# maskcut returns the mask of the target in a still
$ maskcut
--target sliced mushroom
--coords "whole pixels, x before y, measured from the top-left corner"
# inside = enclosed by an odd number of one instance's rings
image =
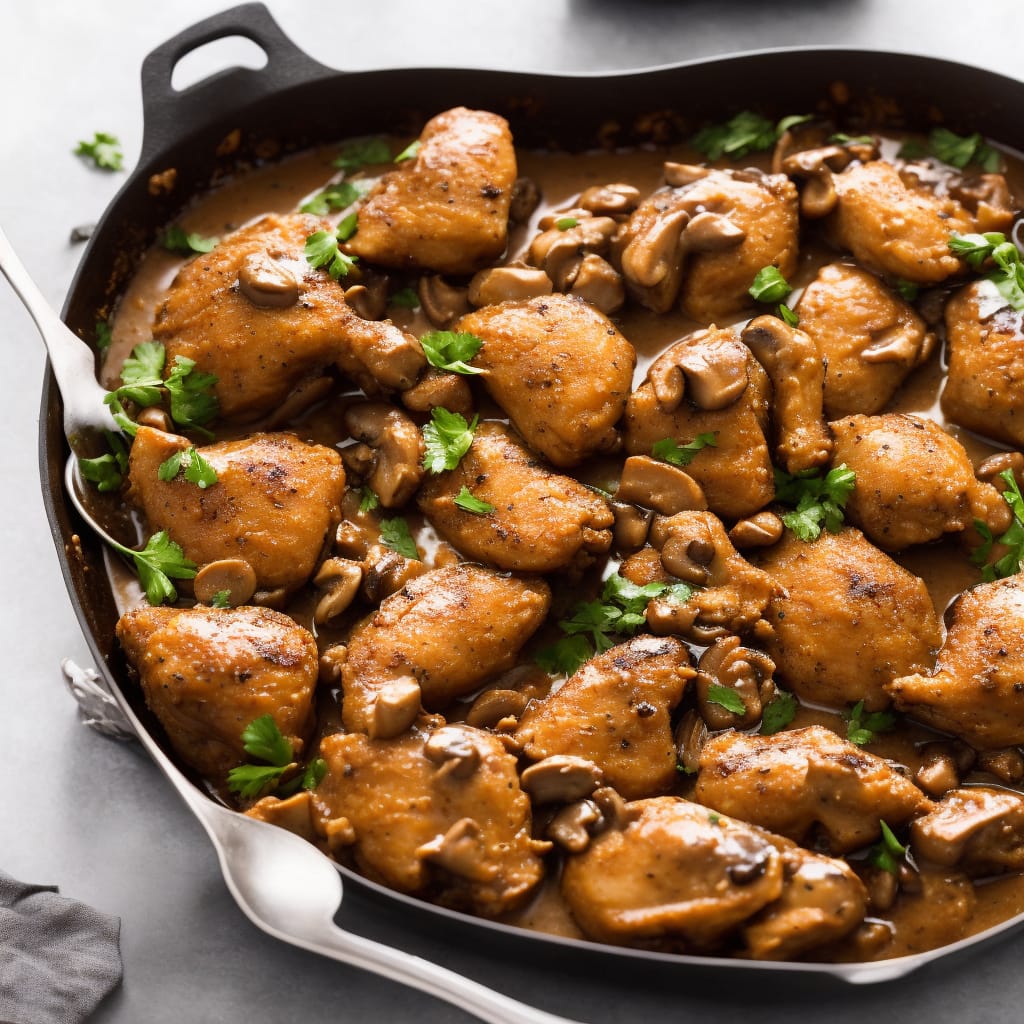
[[[468,300],[473,306],[480,307],[507,301],[528,299],[552,293],[553,287],[552,281],[542,269],[523,266],[503,266],[483,270],[474,275],[469,284],[468,293]]]
[[[653,517],[653,511],[628,502],[615,500],[609,503],[615,518],[613,533],[614,546],[619,550],[627,552],[637,550],[643,546],[646,541]]]
[[[441,275],[424,275],[420,279],[418,286],[418,294],[423,312],[435,327],[446,329],[459,317],[469,312],[471,308],[468,298],[467,289],[449,285]]]
[[[621,275],[603,258],[593,253],[589,253],[583,259],[579,266],[569,293],[585,300],[605,314],[610,315],[620,309],[625,301],[625,287]]]
[[[683,187],[708,176],[712,169],[701,165],[676,163],[667,161],[663,166],[663,173],[666,183],[673,187]]]
[[[417,559],[410,559],[381,544],[371,544],[362,563],[364,574],[362,585],[362,592],[365,599],[372,604],[377,605],[385,598],[398,591],[410,580],[425,573],[427,569],[426,564]]]
[[[683,259],[684,249],[681,241],[683,232],[690,219],[690,213],[684,208],[674,208],[660,216],[655,217],[646,229],[637,231],[622,251],[620,259],[623,273],[629,281],[642,289],[651,290],[672,282],[664,291],[671,292],[671,296],[663,296],[658,300],[656,312],[667,311],[675,297],[678,287],[679,268]]]
[[[914,774],[914,782],[929,795],[937,799],[960,785],[960,776],[955,758],[949,753],[940,749],[929,752]]]
[[[168,413],[156,405],[142,409],[135,420],[140,425],[148,426],[166,433],[176,433],[177,429],[173,423]]]
[[[710,564],[714,558],[715,550],[710,541],[703,538],[689,538],[672,534],[665,542],[660,551],[660,561],[666,572],[688,583],[698,586],[706,586],[710,577]]]
[[[439,771],[454,778],[467,778],[479,767],[482,757],[479,745],[474,734],[476,730],[457,725],[448,725],[434,730],[427,739],[424,745],[424,753],[428,760],[439,766]]]
[[[527,695],[517,690],[501,688],[484,691],[473,703],[466,715],[466,723],[477,728],[489,729],[502,728],[512,725],[524,711],[528,701]]]
[[[752,516],[737,522],[728,533],[729,539],[737,549],[744,550],[771,546],[781,539],[784,528],[782,520],[776,513],[765,510]]]
[[[719,639],[703,653],[699,662],[696,679],[698,704],[703,718],[711,729],[748,728],[760,720],[762,713],[762,684],[773,676],[775,663],[761,652],[742,646],[739,636],[728,636]],[[723,687],[736,695],[745,710],[738,712],[724,705],[711,688],[716,686]]]
[[[602,812],[593,800],[585,799],[562,808],[551,820],[546,829],[546,835],[569,853],[577,854],[583,852],[590,843],[592,832],[600,826],[603,820]]]
[[[239,292],[253,305],[264,308],[286,308],[296,304],[299,296],[299,280],[293,270],[271,256],[269,252],[265,250],[249,254],[245,259],[239,272],[238,280]]]
[[[373,321],[380,320],[387,314],[388,278],[384,275],[376,274],[372,276],[365,274],[360,283],[352,285],[345,290],[345,300],[361,318]]]
[[[257,586],[256,573],[248,562],[242,559],[222,559],[205,565],[197,572],[193,585],[195,598],[202,603],[210,605],[219,594],[227,594],[227,604],[234,607],[248,603],[255,593]]]
[[[831,459],[834,443],[823,413],[825,368],[816,344],[807,334],[771,315],[764,315],[753,319],[741,333],[741,339],[751,350],[772,381],[774,392],[773,418],[776,435],[776,454],[786,471],[793,474],[825,465]]]
[[[591,761],[574,755],[553,755],[535,763],[523,771],[521,778],[522,787],[536,803],[568,803],[588,797],[602,784],[603,774],[600,768]]]
[[[699,712],[691,708],[684,713],[675,730],[674,735],[678,760],[687,774],[694,775],[699,771],[701,752],[708,735],[707,724]]]
[[[367,476],[367,482],[385,508],[397,508],[407,503],[418,487],[425,472],[421,463],[424,449],[422,435],[414,422],[400,410],[383,402],[369,402],[348,406],[344,415],[345,426],[354,438],[373,447],[375,456],[373,467]]]
[[[418,412],[429,412],[436,407],[442,407],[451,412],[457,412],[469,419],[473,408],[473,395],[469,384],[465,376],[429,367],[417,384],[402,393],[402,402],[408,409]]]
[[[1012,473],[1019,487],[1024,483],[1024,454],[1018,451],[1002,451],[986,457],[977,467],[976,474],[979,480],[990,482],[997,486],[1001,486],[997,482],[1000,474],[1008,470]]]
[[[529,262],[545,271],[556,291],[567,292],[573,288],[585,259],[589,255],[603,256],[609,251],[611,240],[617,228],[617,223],[609,217],[592,216],[587,210],[572,211],[576,224],[563,230],[555,225],[566,215],[558,214],[542,219],[541,226],[544,230],[531,243],[528,255]]]
[[[1024,778],[1024,757],[1018,749],[1013,747],[992,751],[982,751],[978,753],[976,768],[981,771],[990,773],[1008,785],[1014,786],[1019,784]]]
[[[619,501],[640,505],[665,515],[672,515],[681,511],[707,509],[707,502],[700,485],[682,469],[666,462],[641,455],[626,458],[616,496]]]
[[[707,346],[678,346],[672,349],[672,358],[661,357],[651,365],[648,376],[658,402],[664,411],[670,412],[679,406],[685,394],[699,409],[711,411],[727,408],[742,396],[748,385],[747,361],[748,349],[739,342],[731,341],[716,345],[710,352]]]
[[[637,205],[640,199],[640,191],[633,186],[623,183],[610,183],[605,185],[588,187],[578,198],[576,205],[598,216],[616,216],[629,214]]]
[[[403,676],[382,684],[373,699],[368,724],[368,733],[371,739],[387,739],[400,735],[410,728],[420,712],[422,696],[419,684],[412,676]]]
[[[363,577],[363,567],[357,562],[342,558],[329,558],[322,564],[313,581],[315,585],[325,590],[325,594],[318,603],[314,612],[314,621],[318,624],[324,624],[347,610],[358,593]]]
[[[683,246],[688,251],[717,252],[733,248],[745,240],[746,232],[731,221],[728,217],[709,211],[703,211],[691,217],[685,228],[682,237]]]
[[[484,880],[491,869],[484,852],[480,826],[471,818],[466,817],[458,820],[442,835],[416,849],[416,855],[440,867],[454,875],[472,880]]]

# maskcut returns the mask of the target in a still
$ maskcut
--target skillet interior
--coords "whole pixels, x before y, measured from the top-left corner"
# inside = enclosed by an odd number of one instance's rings
[[[1014,112],[1024,107],[1024,84],[983,70],[930,58],[844,49],[767,51],[623,74],[562,76],[447,69],[418,69],[348,74],[321,66],[289,43],[261,4],[247,4],[192,27],[154,51],[142,67],[145,138],[139,164],[102,218],[85,252],[64,309],[64,320],[79,334],[88,338],[135,270],[137,258],[195,194],[255,161],[360,134],[414,132],[431,113],[462,103],[496,111],[508,118],[519,146],[582,149],[605,143],[629,145],[687,137],[703,121],[723,119],[743,108],[774,116],[825,108],[839,112],[840,123],[854,131],[865,116],[876,127],[927,129],[938,117],[955,132],[976,131],[1024,151],[1024,126]],[[63,496],[62,477],[67,451],[62,433],[60,400],[51,372],[44,381],[40,422],[40,465],[45,504],[69,593],[97,664],[115,687],[127,677],[113,638],[117,613],[104,568],[102,545],[94,540]],[[248,36],[266,50],[269,64],[260,71],[232,69],[176,94],[169,79],[177,59],[203,43],[230,35]],[[513,935],[516,942],[545,938],[462,917],[370,886],[427,915]],[[607,948],[573,940],[558,940],[559,945],[676,964],[683,958]],[[178,184],[169,195],[150,195],[149,177],[174,167]],[[158,738],[162,731],[143,706],[136,687],[126,685],[121,691]],[[237,128],[241,140],[235,152],[217,154],[223,140]],[[839,80],[848,88],[850,100],[837,105],[833,84]],[[761,107],[751,99],[770,93],[771,106]],[[801,965],[774,965],[789,973]]]

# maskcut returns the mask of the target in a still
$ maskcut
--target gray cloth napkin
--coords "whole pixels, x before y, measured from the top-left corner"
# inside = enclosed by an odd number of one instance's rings
[[[106,994],[122,980],[122,965],[119,944],[120,919],[97,911],[83,903],[57,895],[56,887],[24,884],[0,871],[0,1021],[4,1024],[78,1024],[87,1018]]]

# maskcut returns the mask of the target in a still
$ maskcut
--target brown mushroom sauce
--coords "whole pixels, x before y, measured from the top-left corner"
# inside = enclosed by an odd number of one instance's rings
[[[295,218],[299,205],[338,177],[329,148],[249,172],[197,200],[182,219],[186,229],[222,239],[214,253],[188,260],[154,247],[120,302],[102,378],[111,388],[131,348],[158,333],[172,351],[217,359],[221,386],[248,415],[216,424],[217,445],[233,442],[231,472],[199,498],[134,470],[127,498],[205,556],[196,595],[228,590],[229,609],[196,608],[186,581],[176,606],[149,616],[135,578],[112,566],[126,657],[177,753],[229,804],[305,836],[334,857],[397,890],[526,928],[655,950],[769,959],[876,960],[942,946],[1024,911],[1024,663],[1024,603],[1017,577],[986,586],[969,559],[980,520],[998,534],[1009,525],[998,470],[1024,471],[1024,456],[1007,453],[1024,349],[1021,314],[1001,307],[945,248],[949,231],[1011,231],[1024,190],[1020,164],[1004,153],[1005,178],[898,159],[898,135],[825,146],[834,126],[817,123],[785,134],[778,152],[707,165],[687,147],[579,154],[515,151],[500,117],[456,109],[430,122],[414,159],[353,173],[373,186],[356,208],[365,222],[355,269],[337,282],[302,261],[303,237],[343,216]],[[597,599],[603,579],[618,572],[634,584],[691,584],[691,600],[652,599],[634,637],[626,629],[567,680],[535,662],[580,602]],[[771,466],[814,472],[838,464],[837,446],[859,475],[844,529],[807,543],[782,528]],[[241,800],[226,788],[226,769],[243,763],[242,728],[269,713],[294,751],[285,781],[318,756],[327,772],[315,790]],[[947,333],[967,346],[997,335],[1004,366],[967,351],[958,402],[969,406],[978,374],[1008,390],[987,402],[988,440],[963,428],[956,403],[940,407]],[[458,471],[426,473],[420,429],[437,406],[488,422]],[[427,368],[417,338],[447,328],[480,335],[479,377]],[[800,323],[789,327],[746,293],[757,269],[781,267]],[[682,467],[654,458],[653,441],[691,442],[701,433],[717,439]],[[864,714],[891,711],[895,725],[849,742],[849,710],[860,701]],[[411,527],[419,559],[390,548],[380,523],[400,515]],[[796,695],[794,718],[771,736],[761,723],[781,695]],[[883,822],[910,851],[880,866]],[[957,455],[931,443],[908,413],[940,425]],[[493,507],[481,516],[453,501],[462,485]],[[292,438],[282,448],[301,463],[266,461],[275,432]],[[402,288],[418,294],[413,310],[387,301]],[[231,234],[245,226],[235,279]]]

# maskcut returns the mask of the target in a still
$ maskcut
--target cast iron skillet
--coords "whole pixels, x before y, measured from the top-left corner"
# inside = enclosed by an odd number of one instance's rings
[[[745,108],[773,116],[826,110],[849,132],[865,126],[927,130],[938,117],[955,132],[977,132],[1024,151],[1024,82],[948,61],[894,53],[827,48],[765,51],[619,74],[542,75],[478,70],[416,69],[345,73],[315,62],[288,39],[261,3],[250,3],[225,11],[189,28],[151,52],[142,65],[144,137],[138,165],[103,216],[84,253],[62,315],[78,334],[89,339],[97,320],[105,317],[134,271],[139,256],[196,195],[245,166],[314,145],[363,134],[416,134],[427,116],[459,104],[491,110],[508,117],[518,146],[576,149],[670,141],[688,136],[703,122],[724,119]],[[49,368],[44,381],[40,422],[40,464],[44,502],[69,594],[92,654],[109,684],[129,703],[166,750],[165,736],[128,679],[113,634],[118,615],[105,573],[102,547],[78,518],[63,492],[63,469],[67,454],[59,393]],[[348,881],[406,906],[425,928],[465,931],[470,940],[483,928],[489,939],[522,955],[629,958],[631,970],[751,970],[784,977],[805,971],[855,981],[879,981],[905,975],[925,962],[1019,928],[1024,915],[933,954],[889,960],[876,965],[762,965],[636,951],[547,936],[473,918],[394,893],[343,869]],[[179,93],[171,87],[171,73],[180,58],[208,42],[231,36],[248,37],[266,52],[264,69],[229,68]],[[174,167],[176,184],[169,193],[150,193],[150,177]],[[237,149],[224,143],[237,132]],[[770,95],[771,107],[758,107]]]

